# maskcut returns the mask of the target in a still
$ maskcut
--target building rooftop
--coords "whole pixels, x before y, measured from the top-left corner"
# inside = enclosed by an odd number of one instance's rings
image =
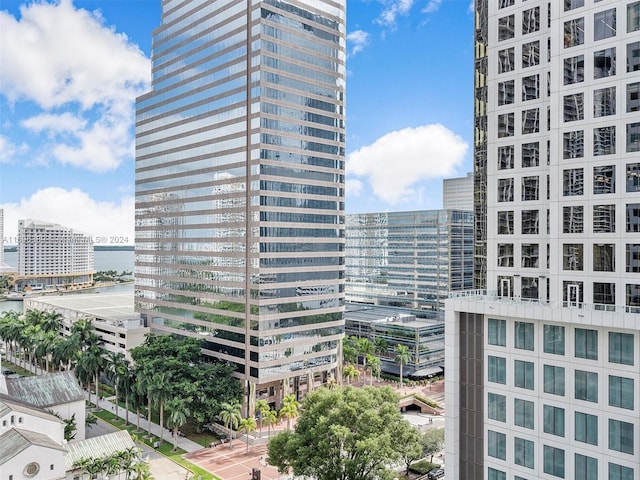
[[[31,446],[34,445],[65,451],[63,447],[46,435],[21,429],[12,428],[0,436],[0,465],[4,464]]]
[[[43,296],[31,300],[40,304],[49,305],[52,307],[77,311],[115,324],[132,320],[139,321],[140,315],[134,311],[134,298],[132,293],[120,293],[116,294],[71,294]],[[28,309],[29,302],[25,305]]]
[[[411,327],[423,327],[426,325],[441,325],[443,322],[436,319],[429,319],[420,317],[416,317],[415,312],[409,309],[351,303],[346,303],[344,318],[348,321],[358,321],[372,323],[396,323]]]
[[[84,399],[82,391],[77,380],[72,372],[66,371],[64,372],[54,373],[37,376],[14,378],[6,378],[7,392],[9,396],[34,405],[43,408],[66,404]]]
[[[38,417],[44,419],[56,422],[63,423],[59,418],[43,409],[14,398],[0,392],[0,417],[10,412],[22,413]]]
[[[65,459],[66,469],[69,471],[74,469],[74,464],[83,459],[90,458],[105,458],[117,452],[136,447],[128,431],[122,430],[119,431],[83,440],[69,442],[64,446],[67,452]]]

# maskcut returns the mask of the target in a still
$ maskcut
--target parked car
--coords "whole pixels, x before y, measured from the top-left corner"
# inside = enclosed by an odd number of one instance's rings
[[[16,373],[15,371],[8,369],[3,369],[2,373],[7,376],[11,375],[15,375]]]
[[[431,480],[440,479],[444,477],[445,473],[444,469],[436,468],[437,469],[433,469],[427,473],[427,479]]]

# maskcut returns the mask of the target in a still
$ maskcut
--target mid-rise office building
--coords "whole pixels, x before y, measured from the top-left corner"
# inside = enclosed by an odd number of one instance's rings
[[[476,115],[475,130],[476,286],[482,290],[459,294],[447,301],[445,334],[447,383],[446,464],[450,478],[502,480],[521,479],[631,480],[640,478],[640,281],[638,266],[640,247],[640,189],[638,180],[640,141],[640,2],[584,0],[548,1],[476,0]]]
[[[94,247],[92,237],[74,229],[49,222],[28,219],[19,221],[18,228],[18,276],[15,284],[18,289],[28,288],[34,290],[53,289],[66,290],[86,287],[92,285],[95,272],[94,263]]]
[[[449,209],[470,211],[474,211],[474,179],[473,172],[469,172],[466,177],[449,178],[443,180],[443,209],[447,210]]]
[[[388,212],[357,214],[348,214],[346,221],[346,299],[351,302],[416,309],[432,314],[430,318],[437,318],[444,309],[444,302],[450,291],[470,289],[473,284],[473,216],[471,212],[447,210]]]
[[[300,1],[264,0],[247,3],[234,0],[165,0],[162,5],[162,24],[153,34],[152,91],[136,100],[136,309],[147,318],[153,331],[203,338],[203,354],[236,365],[236,375],[245,382],[248,410],[257,395],[277,403],[284,393],[303,393],[330,376],[340,363],[339,349],[344,333],[344,207],[345,1]]]

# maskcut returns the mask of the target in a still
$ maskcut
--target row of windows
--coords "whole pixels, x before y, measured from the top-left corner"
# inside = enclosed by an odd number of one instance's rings
[[[544,445],[543,452],[543,469],[545,473],[561,478],[565,478],[565,454],[564,450],[549,446]],[[598,476],[598,459],[575,453],[574,466],[575,480],[600,480]],[[533,465],[533,445],[529,445],[530,441],[518,438],[514,438],[514,445],[515,463],[530,468],[535,468],[528,465]],[[608,480],[634,480],[634,471],[632,468],[608,462]],[[506,480],[506,473],[492,467],[488,467],[488,480]],[[514,480],[526,480],[515,475]]]
[[[540,43],[537,39],[536,41],[525,43],[521,45],[521,64],[522,68],[526,68],[536,66],[540,64]],[[511,47],[498,51],[498,72],[500,74],[514,71],[516,67],[515,54],[515,47]]]
[[[539,142],[530,142],[521,144],[521,153],[520,157],[521,161],[521,167],[526,168],[537,167],[540,163],[540,147]],[[514,145],[505,145],[498,147],[498,153],[497,151],[498,161],[498,169],[500,170],[513,169],[515,160],[515,149]]]
[[[533,33],[539,31],[540,27],[540,7],[535,7],[523,11],[522,16],[521,29],[522,35]],[[515,37],[515,15],[513,14],[498,19],[498,40],[501,41],[510,39]]]
[[[534,100],[540,98],[540,75],[538,74],[521,77],[522,89],[522,101]],[[515,99],[515,80],[506,80],[506,81],[498,83],[498,105],[506,105],[514,103]]]

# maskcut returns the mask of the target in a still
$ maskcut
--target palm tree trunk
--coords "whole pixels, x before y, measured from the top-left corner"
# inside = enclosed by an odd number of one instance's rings
[[[403,364],[404,363],[400,362],[400,388],[403,388]]]
[[[99,373],[97,372],[95,376],[95,381],[96,399],[96,406],[99,406]]]
[[[149,396],[148,399],[148,436],[151,437],[151,399]]]
[[[125,425],[126,427],[129,423],[129,399],[128,395],[126,395],[125,400],[125,410],[126,408],[125,417]]]
[[[118,392],[117,381],[116,379],[115,386],[115,411],[116,419],[119,419],[119,414],[118,416],[119,411]]]
[[[164,426],[163,411],[163,404],[164,403],[160,402],[160,410],[159,414],[160,428],[160,443],[164,442],[163,441]]]

